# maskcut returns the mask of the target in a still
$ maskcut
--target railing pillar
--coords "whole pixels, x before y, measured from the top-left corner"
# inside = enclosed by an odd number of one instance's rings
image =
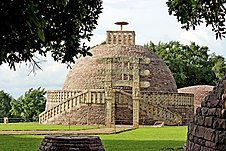
[[[139,112],[140,104],[139,106],[140,96],[140,78],[139,65],[140,61],[139,63],[139,58],[134,58],[133,76],[133,87],[132,89],[133,93],[132,91],[133,103],[133,127],[138,128],[139,126]]]
[[[106,127],[112,127],[112,104],[113,96],[112,79],[112,58],[108,58],[106,62],[106,71],[105,88],[105,92],[106,108],[106,116],[105,123]]]

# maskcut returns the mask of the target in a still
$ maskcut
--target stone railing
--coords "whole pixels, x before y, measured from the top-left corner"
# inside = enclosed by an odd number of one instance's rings
[[[126,91],[116,89],[115,91],[114,89],[115,94],[115,98],[117,106],[118,105],[122,105],[120,106],[125,105],[128,107],[131,107],[130,109],[132,109],[132,104],[133,104],[132,99],[132,94],[125,92]]]
[[[58,102],[58,103],[67,99],[71,97],[76,95],[77,94],[81,92],[82,91],[78,91],[74,90],[76,91],[72,90],[74,91],[66,90],[48,90],[47,93],[47,100],[50,102]]]
[[[104,104],[105,102],[104,94],[104,90],[100,89],[101,90],[96,89],[94,90],[87,90],[83,92],[78,93],[75,95],[63,101],[62,101],[55,106],[43,112],[39,115],[39,123],[45,123],[49,119],[66,111],[68,111],[74,108],[78,107],[82,104],[87,104],[91,103],[100,104]]]
[[[150,101],[152,104],[153,105],[165,107],[168,106],[175,106],[179,107],[188,106],[193,107],[194,105],[194,95],[192,94],[182,93],[178,93],[160,92],[141,92],[143,101],[144,100],[150,100]]]
[[[117,31],[107,31],[107,36],[106,43],[109,44],[120,44],[135,45],[135,32],[133,31],[128,31],[121,30]]]
[[[141,99],[140,102],[140,110],[146,111],[146,113],[153,117],[153,120],[159,120],[164,122],[165,124],[170,125],[175,125],[182,124],[182,118],[178,113],[174,112],[171,111],[166,108],[157,105],[153,105],[156,103],[152,101],[154,100]],[[115,93],[116,100],[119,105],[124,105],[128,107],[128,108],[132,110],[133,108],[132,95],[121,90],[116,90]],[[156,93],[150,93],[155,95],[155,97],[157,96]],[[152,97],[149,97],[145,96],[145,97],[150,99]],[[158,95],[158,97],[164,96],[162,95]],[[162,93],[160,94],[164,94],[166,93]],[[144,98],[143,96],[142,98]],[[178,98],[180,98],[179,96]]]
[[[179,114],[175,112],[168,109],[167,107],[176,106],[177,108],[184,107],[192,108],[194,103],[194,96],[191,94],[176,93],[158,92],[144,92],[146,93],[141,92],[141,96],[140,105],[140,109],[147,112],[149,114],[156,120],[161,120],[170,125],[181,124],[182,118]],[[104,89],[89,89],[91,90],[86,90],[82,92],[74,91],[71,92],[67,91],[49,91],[49,99],[58,100],[55,105],[45,109],[47,110],[39,115],[39,123],[46,123],[48,119],[77,107],[80,107],[81,104],[105,104],[105,94]],[[114,89],[114,96],[118,107],[127,107],[132,110],[133,106],[132,95],[121,90]],[[67,98],[64,101],[63,98]]]
[[[47,101],[46,103],[45,110],[48,110],[57,105],[61,102],[65,101],[65,100],[74,96],[77,94],[78,94],[82,91],[77,91],[61,90],[51,90],[47,91]]]
[[[141,100],[140,105],[140,109],[144,111],[146,111],[146,113],[151,115],[152,118],[153,116],[153,120],[157,120],[162,121],[167,125],[178,125],[182,124],[182,118],[178,113],[174,112],[171,111],[166,108],[164,108],[160,106],[158,106],[152,105],[152,101],[151,103],[149,99],[148,101],[146,100]]]

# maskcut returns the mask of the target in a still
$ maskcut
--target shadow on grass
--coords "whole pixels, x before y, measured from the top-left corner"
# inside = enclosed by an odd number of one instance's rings
[[[146,140],[148,141],[140,140],[142,141],[136,140],[102,140],[102,142],[106,151],[180,151],[184,150],[182,149],[185,142],[184,141],[180,141],[162,140]]]
[[[0,135],[0,151],[37,151],[38,149],[38,147],[42,140],[44,136],[42,135]]]

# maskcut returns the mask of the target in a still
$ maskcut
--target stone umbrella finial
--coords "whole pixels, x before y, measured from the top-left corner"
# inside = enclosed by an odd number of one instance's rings
[[[116,25],[120,25],[122,31],[123,27],[122,29],[123,25],[128,25],[130,23],[123,21],[119,22],[115,22]]]

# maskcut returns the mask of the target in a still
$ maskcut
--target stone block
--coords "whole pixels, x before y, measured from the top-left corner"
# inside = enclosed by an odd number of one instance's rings
[[[206,128],[205,127],[205,132],[204,139],[206,139],[206,140],[214,142],[216,133],[215,130],[216,129]]]
[[[205,144],[205,146],[212,149],[216,149],[216,143],[210,141],[206,141]]]
[[[4,124],[8,124],[9,120],[8,117],[4,117]]]
[[[218,131],[217,133],[218,141],[216,143],[226,144],[226,131]]]
[[[216,110],[216,108],[209,108],[208,115],[211,116],[215,116]]]
[[[209,109],[205,107],[201,108],[202,115],[204,116],[208,116],[208,111]]]
[[[194,144],[194,146],[192,150],[193,151],[200,151],[201,150],[201,146],[197,144]]]
[[[220,118],[222,118],[226,119],[226,109],[222,109],[221,111],[221,115]]]
[[[220,101],[219,99],[214,99],[210,101],[210,105],[208,106],[211,108],[219,107]]]
[[[213,123],[213,119],[215,118],[212,117],[205,117],[205,120],[204,125],[207,127],[212,127]]]
[[[186,149],[189,151],[193,149],[195,144],[194,142],[189,141],[187,145],[186,144]]]
[[[202,126],[203,124],[204,126],[204,116],[197,116],[195,117],[196,121],[197,124]]]
[[[196,115],[197,115],[201,116],[202,114],[201,107],[198,107],[196,110]]]
[[[219,119],[219,129],[224,130],[226,130],[226,119]]]
[[[188,134],[188,137],[187,137],[189,141],[193,142],[194,140],[194,138],[192,134]]]
[[[220,151],[226,151],[226,144],[218,144],[217,146],[217,150]]]
[[[221,117],[221,113],[222,109],[220,108],[216,108],[215,117],[221,118],[219,117]]]
[[[192,125],[193,128],[192,129],[190,132],[193,136],[194,135],[196,134],[197,125]]]
[[[219,118],[214,118],[213,127],[215,129],[219,129]]]
[[[217,151],[214,149],[210,148],[202,146],[200,151]]]
[[[197,126],[195,133],[196,136],[200,138],[203,138],[205,133],[205,127],[201,126]]]

